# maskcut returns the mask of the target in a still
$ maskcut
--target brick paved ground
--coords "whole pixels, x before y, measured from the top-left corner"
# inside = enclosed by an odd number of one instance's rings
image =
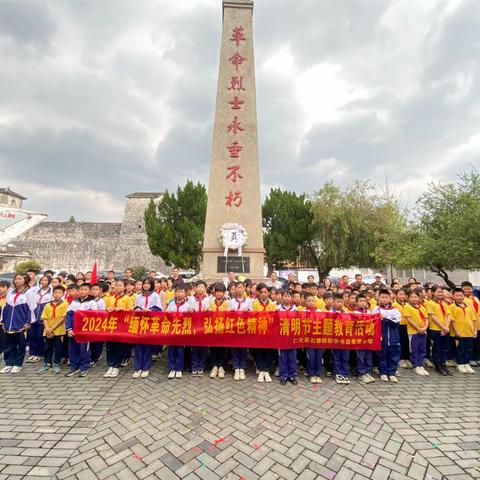
[[[338,386],[326,377],[322,385],[311,387],[303,376],[297,386],[280,386],[277,379],[270,385],[257,383],[252,372],[246,382],[238,383],[229,378],[222,380],[184,377],[180,380],[166,380],[163,359],[148,380],[132,380],[132,368],[124,369],[117,379],[103,379],[104,365],[93,368],[87,378],[66,378],[52,375],[40,376],[34,373],[39,365],[27,365],[21,375],[0,375],[0,479],[40,478],[73,479],[199,479],[343,479],[463,479],[480,478],[480,370],[476,376],[456,374],[452,379],[433,375],[425,380],[403,370],[399,384],[376,384],[364,386],[355,380],[350,386]]]

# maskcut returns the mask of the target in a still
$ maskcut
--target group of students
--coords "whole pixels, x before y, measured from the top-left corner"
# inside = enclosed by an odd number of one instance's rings
[[[175,267],[170,278],[157,278],[155,271],[141,281],[133,279],[131,269],[127,269],[123,278],[116,278],[112,270],[104,280],[92,284],[91,273],[72,275],[55,275],[47,270],[38,281],[35,272],[15,274],[12,285],[5,281],[0,282],[1,335],[0,350],[4,356],[5,365],[0,373],[18,374],[22,369],[28,343],[29,353],[26,362],[44,362],[38,373],[61,373],[61,362],[68,361],[68,370],[64,375],[84,377],[102,356],[104,342],[77,343],[73,328],[74,311],[82,310],[129,310],[178,312],[227,311],[313,311],[357,313],[379,313],[382,319],[381,351],[306,348],[298,349],[233,348],[194,346],[190,347],[168,346],[168,379],[179,379],[187,368],[193,377],[203,376],[208,366],[210,378],[224,378],[227,364],[231,360],[234,381],[245,381],[249,350],[255,364],[259,382],[272,382],[271,374],[276,365],[281,384],[297,384],[298,370],[304,368],[312,384],[321,383],[321,374],[333,375],[338,384],[349,384],[352,371],[364,384],[375,382],[374,370],[384,382],[398,382],[398,367],[412,368],[420,376],[430,375],[424,366],[433,367],[442,376],[452,375],[448,367],[456,366],[460,373],[474,374],[473,366],[480,366],[480,341],[477,331],[480,327],[480,303],[470,282],[463,282],[460,287],[452,289],[432,284],[422,285],[412,278],[404,286],[395,278],[389,289],[378,277],[371,285],[364,284],[359,273],[351,285],[344,276],[336,286],[328,280],[317,285],[311,276],[303,285],[291,278],[288,283],[280,282],[274,273],[266,283],[256,283],[249,280],[238,281],[232,273],[222,282],[208,285],[202,279],[186,284]],[[106,342],[107,379],[118,376],[121,367],[127,365],[133,355],[134,370],[133,378],[148,378],[154,360],[161,354],[163,347],[143,344],[134,345],[116,342]]]

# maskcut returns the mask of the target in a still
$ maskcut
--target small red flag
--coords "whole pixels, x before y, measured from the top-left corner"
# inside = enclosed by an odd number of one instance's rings
[[[97,260],[95,260],[94,263],[92,270],[91,280],[91,284],[93,284],[97,283]]]

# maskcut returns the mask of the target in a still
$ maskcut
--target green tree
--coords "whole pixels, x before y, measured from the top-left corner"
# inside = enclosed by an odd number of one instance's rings
[[[176,193],[166,192],[157,207],[152,199],[144,213],[146,231],[151,252],[161,257],[167,265],[175,265],[185,269],[194,269],[197,274],[200,267],[206,213],[207,197],[205,186],[199,183],[195,184],[188,180],[183,188],[179,186]]]
[[[303,250],[304,258],[307,262],[316,267],[320,278],[325,278],[332,268],[365,267],[376,267],[385,265],[386,259],[382,259],[378,252],[382,244],[396,235],[403,224],[403,215],[395,198],[388,193],[378,193],[370,183],[357,181],[343,188],[337,186],[330,180],[312,197],[312,205],[314,236],[314,241],[308,243]]]
[[[448,277],[447,270],[480,268],[480,174],[473,168],[471,171],[460,175],[456,183],[430,183],[426,192],[421,195],[416,205],[417,215],[400,238],[392,263],[401,268],[417,267],[430,269],[452,287],[456,286]]]
[[[21,273],[26,273],[26,272],[31,270],[37,272],[37,273],[41,271],[42,267],[40,263],[34,260],[27,260],[19,262],[15,265],[15,271]]]
[[[147,273],[147,269],[143,266],[135,266],[133,267],[132,268],[132,276],[137,280],[142,279],[145,277]]]
[[[306,247],[307,243],[312,240],[312,231],[313,215],[311,209],[311,203],[304,194],[299,195],[294,192],[286,191],[279,189],[271,189],[270,193],[266,198],[262,208],[264,234],[265,260],[270,271],[283,267],[289,262],[296,262],[300,255],[301,249]]]

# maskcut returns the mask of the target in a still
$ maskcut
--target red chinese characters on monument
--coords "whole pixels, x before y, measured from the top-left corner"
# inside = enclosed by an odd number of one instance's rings
[[[228,91],[245,92],[244,83],[244,77],[238,74],[241,66],[248,60],[241,54],[240,50],[237,50],[228,60],[235,69],[230,79],[230,84],[227,88]],[[240,207],[244,201],[240,190],[230,191],[225,198],[225,205],[228,207]],[[244,178],[240,170],[240,165],[227,165],[226,180],[235,184]],[[237,48],[240,49],[241,45],[247,41],[243,26],[240,25],[233,28],[230,41],[234,42]],[[233,119],[227,127],[228,134],[237,135],[246,130],[242,124],[239,116],[234,115]],[[239,141],[235,140],[227,146],[230,159],[240,159],[240,154],[244,147]],[[245,101],[237,94],[227,102],[231,110],[239,111],[244,108]]]

